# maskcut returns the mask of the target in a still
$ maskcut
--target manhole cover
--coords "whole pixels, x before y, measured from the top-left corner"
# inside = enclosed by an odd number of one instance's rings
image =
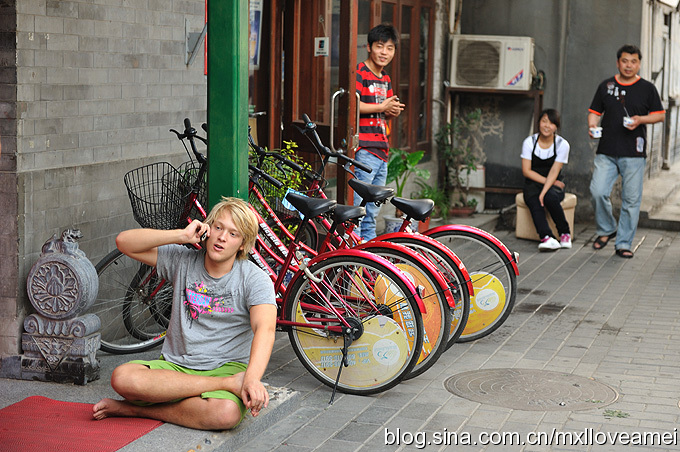
[[[488,369],[465,372],[448,378],[444,383],[447,390],[458,396],[481,403],[521,410],[536,411],[567,411],[591,409],[606,406],[617,400],[619,394],[611,387],[588,378],[564,373],[529,369]]]

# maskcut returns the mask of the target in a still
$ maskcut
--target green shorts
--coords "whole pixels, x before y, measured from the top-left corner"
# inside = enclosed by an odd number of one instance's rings
[[[239,362],[229,362],[213,370],[198,370],[187,368],[167,361],[162,358],[148,361],[142,360],[133,360],[129,363],[141,364],[151,369],[166,369],[193,375],[220,377],[227,377],[246,370],[247,365]],[[201,397],[205,399],[209,398],[233,400],[238,406],[241,413],[241,420],[245,416],[246,408],[242,400],[237,395],[225,390],[219,390],[201,393]],[[151,405],[152,403],[138,401],[133,403],[137,405]]]

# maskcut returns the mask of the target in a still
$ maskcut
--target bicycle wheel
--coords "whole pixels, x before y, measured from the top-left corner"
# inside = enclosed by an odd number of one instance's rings
[[[470,291],[467,283],[469,275],[464,274],[457,264],[451,251],[435,240],[422,235],[405,233],[397,233],[384,237],[379,237],[379,239],[401,244],[417,251],[430,260],[446,279],[451,293],[455,300],[455,306],[452,311],[451,324],[446,349],[450,348],[460,337],[468,321],[471,303]]]
[[[459,340],[465,342],[475,340],[490,334],[503,324],[511,312],[515,303],[517,287],[516,276],[509,259],[499,246],[488,239],[469,231],[447,230],[440,230],[430,236],[454,251],[464,262],[470,273],[475,293],[471,300],[470,315],[466,326]]]
[[[420,375],[432,366],[446,349],[452,320],[452,310],[449,304],[447,283],[435,266],[426,258],[420,254],[402,245],[385,242],[369,242],[354,248],[365,250],[385,258],[399,268],[411,281],[414,285],[421,287],[421,297],[426,308],[426,312],[422,314],[423,320],[424,334],[422,351],[415,367],[406,375],[405,379],[409,379]],[[452,295],[450,303],[454,303]]]
[[[157,275],[154,268],[138,262],[115,249],[102,259],[96,266],[99,282],[99,290],[97,298],[88,312],[99,316],[102,324],[101,335],[101,350],[115,354],[127,354],[145,351],[162,344],[168,323],[172,301],[172,285],[160,279]]]
[[[337,388],[342,392],[358,395],[367,395],[381,392],[396,386],[416,364],[422,348],[423,334],[422,317],[404,276],[383,265],[384,259],[376,256],[370,257],[340,254],[316,262],[308,268],[315,278],[322,278],[319,284],[302,273],[287,291],[284,303],[284,319],[297,323],[288,330],[291,344],[300,361],[313,376],[329,387],[334,387],[339,368],[342,364],[344,340],[343,331],[338,331],[339,315],[348,323],[359,330],[360,334],[349,346],[347,357],[349,366],[343,367]]]

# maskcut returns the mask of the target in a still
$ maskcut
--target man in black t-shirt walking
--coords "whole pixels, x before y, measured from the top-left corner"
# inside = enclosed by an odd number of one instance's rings
[[[616,255],[625,258],[633,258],[632,245],[637,226],[642,195],[644,170],[646,162],[646,125],[664,121],[665,112],[655,86],[638,75],[642,56],[639,47],[626,44],[617,51],[618,74],[603,81],[598,87],[589,109],[588,124],[590,137],[600,139],[594,162],[594,169],[590,186],[598,236],[592,245],[595,250],[602,249],[615,236]],[[618,224],[613,216],[610,195],[614,184],[620,173],[622,180],[622,203]]]

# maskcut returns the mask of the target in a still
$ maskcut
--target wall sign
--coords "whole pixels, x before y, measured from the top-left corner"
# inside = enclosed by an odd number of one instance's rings
[[[315,57],[320,56],[329,56],[329,37],[315,37],[315,42],[314,49],[315,47],[314,55]]]

